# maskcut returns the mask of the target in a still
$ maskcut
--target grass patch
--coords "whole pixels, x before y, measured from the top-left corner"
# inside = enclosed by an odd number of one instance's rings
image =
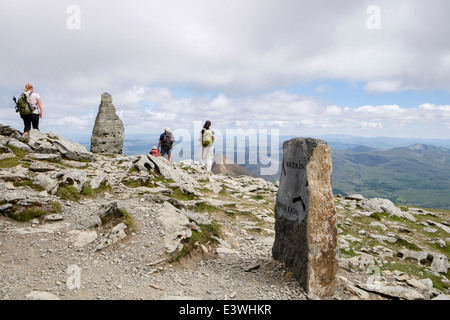
[[[417,245],[406,240],[401,238],[397,238],[397,242],[396,242],[392,245],[396,246],[403,247],[413,251],[423,251]]]
[[[221,236],[220,226],[217,222],[213,221],[210,225],[200,225],[201,232],[192,230],[192,235],[190,238],[186,239],[182,242],[183,246],[182,250],[181,250],[175,255],[171,258],[170,262],[178,261],[184,257],[188,256],[193,251],[194,251],[197,246],[201,244],[205,245],[212,244],[218,244],[217,240],[212,237],[220,238]]]
[[[449,290],[450,286],[442,281],[441,277],[434,276],[424,271],[425,268],[421,267],[416,264],[400,263],[389,263],[384,265],[384,268],[388,270],[393,271],[397,270],[405,273],[409,275],[414,275],[422,279],[428,278],[432,280],[434,288],[442,291],[445,293],[448,288]],[[448,272],[447,274],[447,279],[450,277]]]
[[[5,181],[9,181],[12,182],[15,187],[18,187],[27,186],[36,191],[40,192],[46,190],[41,186],[36,184],[31,180],[24,179],[22,178],[13,179],[9,178],[11,179],[5,179]]]
[[[61,207],[58,202],[54,202],[49,205],[43,205],[39,203],[34,203],[31,207],[27,208],[19,207],[15,205],[11,208],[9,213],[6,215],[10,218],[18,222],[27,222],[33,219],[37,218],[41,218],[48,214],[55,214],[61,212]]]
[[[182,192],[179,188],[176,188],[171,190],[173,190],[171,197],[177,200],[183,201],[187,201],[199,199],[193,194],[186,194]]]
[[[121,223],[125,223],[129,232],[136,232],[135,222],[134,221],[133,217],[129,214],[127,210],[123,208],[118,208],[118,209],[109,213],[108,214],[101,217],[102,225],[106,227],[112,227],[117,225]]]
[[[118,208],[119,212],[121,213],[125,223],[130,231],[131,232],[136,232],[135,224],[133,219],[131,215],[129,214],[127,210],[123,208]]]
[[[80,193],[82,195],[88,197],[92,196],[94,194],[94,190],[87,184],[85,185],[84,185]]]
[[[21,159],[25,157],[28,153],[28,152],[22,149],[15,147],[11,145],[7,144],[6,147],[10,149],[16,156],[17,157],[21,158]]]
[[[228,195],[228,191],[227,193],[225,185],[222,184],[221,189],[219,192],[219,195],[226,196]]]
[[[166,179],[159,174],[155,173],[153,173],[153,177],[155,182],[161,182],[165,184],[174,183],[176,182],[171,179]]]
[[[42,209],[38,209],[30,208],[19,212],[14,213],[10,213],[8,216],[14,220],[18,222],[27,222],[35,218],[38,218],[43,216],[46,214]]]
[[[224,210],[220,208],[209,204],[205,202],[199,202],[194,206],[190,206],[189,209],[198,212],[219,213],[225,213],[225,210]]]
[[[340,253],[347,256],[351,257],[351,258],[356,256],[358,255],[353,249],[353,248],[348,249],[350,250],[340,249],[339,248]]]
[[[252,194],[251,199],[259,201],[257,200],[262,200],[265,198],[263,196],[259,195],[253,195]]]
[[[76,201],[80,200],[80,195],[77,190],[73,185],[61,184],[58,188],[56,195],[57,196],[63,200],[67,200]]]

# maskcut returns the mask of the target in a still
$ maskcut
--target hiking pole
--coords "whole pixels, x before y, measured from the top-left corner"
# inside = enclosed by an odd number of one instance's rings
[[[15,104],[16,113],[19,112],[18,107],[18,103],[16,97],[13,97],[13,100]]]

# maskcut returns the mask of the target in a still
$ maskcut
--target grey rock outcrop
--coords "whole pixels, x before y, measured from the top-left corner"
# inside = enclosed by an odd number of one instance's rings
[[[34,152],[33,155],[38,157],[40,161],[46,158],[41,154],[46,154],[51,155],[47,158],[56,158],[59,154],[59,159],[63,156],[68,159],[80,161],[85,160],[90,161],[94,161],[94,156],[89,152],[80,144],[71,142],[55,133],[43,133],[35,129],[30,131],[28,145],[29,149],[21,148],[29,152]],[[36,155],[40,154],[40,156]]]
[[[122,120],[117,116],[115,107],[112,103],[113,100],[110,94],[104,93],[101,97],[101,101],[92,134],[91,141],[91,152],[101,154],[122,154],[123,150],[124,132],[124,128]]]
[[[180,242],[184,239],[189,238],[192,234],[189,221],[187,217],[178,209],[173,206],[169,203],[165,202],[162,207],[158,212],[158,218],[163,226],[164,230],[164,238],[166,251],[169,253],[175,252],[178,248],[179,251],[184,246]]]
[[[404,212],[399,208],[394,205],[391,201],[387,199],[376,198],[364,199],[358,203],[364,209],[374,212],[384,212],[388,213],[392,216],[396,216],[401,218],[405,218],[413,222],[416,222],[416,219],[410,213]]]
[[[359,287],[365,290],[378,293],[396,298],[408,300],[423,300],[426,298],[422,294],[414,290],[406,288],[391,286],[387,286],[368,284],[358,284]]]

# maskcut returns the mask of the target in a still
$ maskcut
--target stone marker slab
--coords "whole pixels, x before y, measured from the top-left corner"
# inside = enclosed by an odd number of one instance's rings
[[[338,269],[337,249],[338,245],[336,215],[331,183],[332,164],[330,148],[325,141],[309,138],[296,138],[283,143],[283,159],[279,189],[277,195],[275,209],[275,240],[272,250],[274,259],[284,263],[287,269],[293,272],[307,293],[323,297],[333,295],[336,285],[336,277]]]

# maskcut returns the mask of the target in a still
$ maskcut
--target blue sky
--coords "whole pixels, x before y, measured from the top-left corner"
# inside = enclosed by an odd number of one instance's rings
[[[124,122],[126,136],[138,136],[160,131],[166,126],[182,130],[194,130],[194,122],[209,119],[218,130],[235,129],[280,130],[280,134],[306,136],[330,134],[346,134],[369,137],[381,136],[446,139],[450,137],[450,25],[448,18],[450,3],[444,0],[421,1],[417,0],[321,0],[317,1],[285,0],[210,1],[204,0],[174,1],[115,0],[79,1],[19,0],[2,5],[0,16],[0,36],[3,44],[0,62],[0,103],[4,109],[0,115],[0,122],[22,130],[23,125],[13,108],[11,98],[18,95],[26,83],[32,83],[42,98],[45,113],[40,130],[56,132],[68,138],[91,135],[102,92],[111,93],[118,114]],[[16,44],[25,34],[28,51]],[[22,13],[22,20],[15,19],[17,11]]]

